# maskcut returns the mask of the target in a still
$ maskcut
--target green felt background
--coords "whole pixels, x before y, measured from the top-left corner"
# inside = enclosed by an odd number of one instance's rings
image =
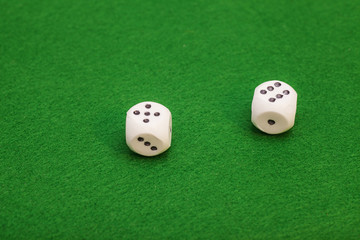
[[[199,1],[123,1],[73,1],[67,0],[45,1],[1,1],[0,6],[0,225],[0,239],[285,239],[360,239],[360,104],[360,1],[313,0],[293,1],[278,0],[266,1],[235,0]],[[126,111],[135,104],[147,100],[156,101],[168,107],[173,115],[173,141],[170,150],[156,158],[145,158],[130,152],[125,143],[124,129]],[[298,108],[295,127],[285,134],[274,136],[264,134],[254,128],[250,121],[253,90],[259,84],[270,79],[279,79],[292,85],[298,92]]]

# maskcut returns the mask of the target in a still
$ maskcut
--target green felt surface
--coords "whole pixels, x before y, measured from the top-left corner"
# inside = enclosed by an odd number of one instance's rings
[[[10,1],[0,0],[0,239],[360,239],[360,130],[359,125],[360,75],[360,1],[311,0],[295,1],[232,1],[122,1],[59,1]],[[125,143],[125,113],[134,104],[148,100],[158,102],[169,108],[173,116],[173,140],[171,149],[158,157],[147,158],[131,153]],[[292,85],[298,91],[298,109],[294,129],[277,137],[266,135],[255,129],[250,121],[253,90],[259,83],[277,78]]]

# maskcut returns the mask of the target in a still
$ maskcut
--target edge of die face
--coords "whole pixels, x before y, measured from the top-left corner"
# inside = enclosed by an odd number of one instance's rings
[[[169,133],[168,137],[169,141],[169,146],[171,146],[172,134],[172,116],[170,112],[169,125]]]

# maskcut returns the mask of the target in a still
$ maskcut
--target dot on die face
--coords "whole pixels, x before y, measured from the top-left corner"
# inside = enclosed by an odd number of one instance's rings
[[[135,105],[128,110],[126,118],[126,142],[131,150],[141,155],[148,156],[154,156],[160,154],[168,149],[171,145],[172,119],[171,112],[164,106],[158,103],[146,101]]]
[[[254,125],[259,129],[264,132],[270,134],[279,134],[284,132],[292,128],[294,124],[295,120],[296,109],[297,101],[297,93],[291,86],[284,82],[277,80],[273,80],[271,81],[265,82],[256,87],[253,98],[252,105],[252,113],[251,120]]]

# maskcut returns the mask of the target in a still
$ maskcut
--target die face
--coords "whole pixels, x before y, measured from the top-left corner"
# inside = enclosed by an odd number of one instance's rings
[[[260,130],[266,133],[271,134],[279,134],[284,132],[292,128],[293,124],[292,122],[288,120],[285,116],[274,111],[268,111],[258,115],[257,117],[253,117],[252,120],[253,124]]]
[[[126,120],[126,142],[130,149],[144,156],[154,156],[166,151],[170,147],[171,143],[172,118],[169,110],[164,106],[158,103],[146,101],[135,105],[128,110]]]
[[[151,134],[142,134],[140,133],[135,137],[128,142],[127,143],[130,149],[135,152],[144,156],[155,156],[167,150],[170,146],[170,142],[165,142],[160,139],[158,139],[155,135]]]
[[[259,100],[263,103],[261,104],[268,105],[265,107],[278,109],[281,108],[286,108],[294,102],[294,100],[296,104],[297,95],[296,91],[289,85],[284,82],[276,80],[272,80],[272,81],[265,82],[261,84],[255,89],[254,98],[259,98]]]
[[[278,134],[286,131],[293,127],[295,119],[296,108],[297,98],[297,94],[295,90],[289,85],[284,82],[276,80],[261,83],[255,90],[252,105],[252,121],[255,126],[264,132],[271,134]]]

